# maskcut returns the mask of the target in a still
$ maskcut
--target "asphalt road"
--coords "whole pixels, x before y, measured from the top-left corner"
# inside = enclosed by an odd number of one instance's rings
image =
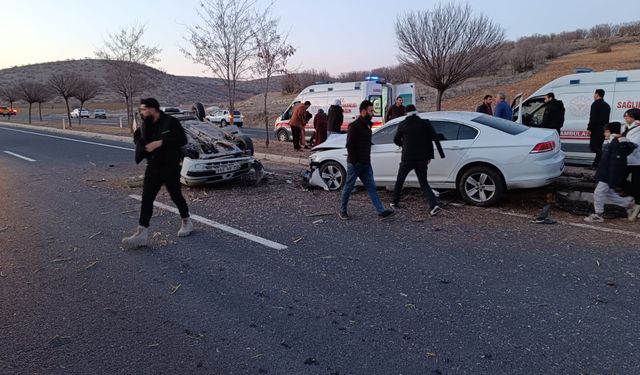
[[[287,247],[282,250],[199,223],[192,237],[177,239],[178,216],[158,209],[152,220],[154,246],[144,250],[123,250],[119,243],[136,225],[139,203],[128,196],[141,193],[139,188],[127,188],[127,178],[142,174],[143,166],[133,166],[130,145],[113,142],[85,143],[78,137],[53,138],[0,125],[0,373],[7,374],[421,374],[630,374],[640,373],[639,265],[638,239],[567,226],[541,226],[483,209],[451,208],[435,219],[424,216],[424,205],[418,200],[392,218],[382,221],[375,217],[365,193],[355,193],[350,207],[355,219],[344,223],[334,215],[338,194],[303,190],[296,182],[297,167],[266,165],[275,174],[257,187],[238,183],[185,189],[192,213]],[[171,205],[166,192],[157,200]]]

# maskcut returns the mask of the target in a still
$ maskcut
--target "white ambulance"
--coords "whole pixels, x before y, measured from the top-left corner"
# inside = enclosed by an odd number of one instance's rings
[[[359,105],[365,99],[370,100],[374,105],[373,129],[383,125],[385,112],[389,106],[393,105],[396,97],[401,96],[404,100],[404,105],[415,104],[415,84],[410,83],[395,85],[386,82],[378,77],[367,77],[366,81],[352,82],[319,82],[306,88],[298,95],[287,109],[275,122],[274,133],[279,141],[289,141],[292,137],[291,129],[289,125],[294,106],[298,103],[308,101],[312,103],[308,111],[314,116],[321,107],[327,114],[329,108],[337,98],[341,101],[344,114],[344,119],[341,129],[345,132],[349,124],[359,116]],[[315,132],[313,125],[313,117],[305,127],[306,137],[311,137]]]
[[[640,70],[633,70],[619,71],[611,70],[600,72],[593,72],[588,69],[578,69],[576,73],[558,78],[546,84],[522,102],[522,93],[515,97],[513,104],[514,121],[530,126],[536,126],[540,124],[545,110],[544,95],[550,92],[554,93],[557,100],[561,100],[565,108],[565,120],[561,132],[562,149],[570,161],[582,164],[592,162],[594,155],[589,149],[589,138],[590,134],[587,128],[593,96],[596,89],[605,89],[604,101],[611,106],[610,122],[617,121],[624,124],[623,115],[626,110],[632,108],[640,108]]]

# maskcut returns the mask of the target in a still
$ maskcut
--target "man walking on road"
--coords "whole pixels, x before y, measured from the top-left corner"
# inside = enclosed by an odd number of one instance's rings
[[[393,201],[390,206],[393,208],[402,208],[399,204],[402,187],[408,174],[413,170],[417,177],[425,198],[430,207],[429,214],[433,216],[437,215],[442,210],[438,204],[436,197],[429,185],[427,179],[427,173],[428,165],[434,157],[434,152],[433,143],[435,143],[441,158],[444,160],[445,156],[436,132],[429,120],[421,119],[417,114],[416,107],[410,104],[407,108],[407,116],[398,126],[394,139],[394,143],[402,148],[402,155],[397,177],[393,193]]]
[[[596,155],[592,164],[592,169],[597,169],[602,155],[602,148],[604,141],[604,131],[603,129],[605,124],[609,123],[611,108],[604,100],[605,91],[602,89],[596,89],[594,95],[594,101],[591,106],[588,126],[586,130],[590,131],[590,150]]]
[[[347,178],[341,194],[341,205],[339,217],[344,220],[348,220],[352,217],[348,214],[347,208],[350,194],[352,192],[357,178],[359,178],[367,190],[371,200],[380,218],[386,218],[393,215],[396,211],[385,209],[377,194],[372,168],[370,160],[372,133],[371,128],[372,124],[371,120],[373,115],[373,103],[365,99],[360,105],[360,116],[353,122],[349,125],[346,144],[348,154],[347,157]]]
[[[506,96],[504,93],[500,93],[497,95],[498,101],[495,108],[495,116],[511,121],[513,120],[513,116],[512,109],[506,101]]]
[[[483,98],[483,103],[476,108],[476,112],[483,113],[491,116],[493,113],[492,107],[493,97],[492,95],[485,95],[484,100]]]
[[[131,247],[147,246],[148,242],[148,229],[153,211],[153,203],[162,185],[166,186],[172,200],[178,208],[182,219],[181,226],[178,232],[179,237],[187,236],[193,232],[193,225],[189,217],[189,212],[187,204],[181,192],[180,176],[181,148],[188,142],[183,128],[177,119],[160,111],[158,101],[153,98],[141,99],[140,112],[143,122],[141,126],[134,133],[134,141],[136,145],[136,162],[138,163],[146,158],[147,164],[144,177],[141,209],[138,229],[132,236],[123,238],[122,243]]]
[[[291,128],[293,145],[295,151],[301,151],[301,147],[303,146],[307,149],[304,129],[308,120],[306,116],[307,110],[312,104],[308,101],[296,104],[293,110],[292,116],[289,124]]]
[[[545,128],[554,129],[560,134],[560,130],[563,126],[565,113],[565,109],[562,101],[556,100],[553,92],[550,92],[544,96],[545,105],[545,109],[542,120],[539,127]]]
[[[395,104],[390,107],[389,108],[386,114],[385,118],[385,122],[387,122],[395,118],[405,116],[406,112],[405,108],[403,104],[403,98],[400,96],[398,96],[395,101]]]

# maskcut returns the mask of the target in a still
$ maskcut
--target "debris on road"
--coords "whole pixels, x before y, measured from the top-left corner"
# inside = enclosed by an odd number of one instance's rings
[[[176,292],[181,286],[181,284],[179,284],[175,286],[171,286],[171,290],[170,294],[172,295],[176,293]]]
[[[56,258],[51,261],[51,263],[58,263],[71,261],[74,259],[72,258]]]
[[[101,234],[103,233],[100,231],[90,236],[88,239],[92,239]]]
[[[293,243],[297,243],[296,244],[302,240],[303,238],[304,237],[300,237],[298,238],[293,240]]]
[[[90,263],[89,262],[89,266],[88,264],[84,269],[85,270],[87,270],[93,267],[101,261],[94,261]]]

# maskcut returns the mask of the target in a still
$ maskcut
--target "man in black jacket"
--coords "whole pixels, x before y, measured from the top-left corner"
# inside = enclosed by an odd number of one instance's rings
[[[386,218],[394,214],[393,210],[385,209],[377,194],[373,171],[370,161],[372,133],[371,128],[372,124],[371,119],[373,115],[373,103],[365,99],[360,105],[360,116],[353,122],[349,126],[346,143],[347,153],[347,177],[341,195],[341,205],[339,217],[344,220],[348,220],[352,217],[348,214],[347,208],[350,194],[352,192],[357,178],[359,178],[368,192],[371,200],[378,214],[382,218]]]
[[[189,212],[187,204],[181,192],[180,175],[180,163],[182,159],[181,147],[188,142],[183,128],[177,119],[160,111],[158,101],[153,98],[141,99],[140,111],[143,122],[140,128],[134,132],[134,141],[136,145],[136,162],[139,163],[143,158],[148,160],[144,177],[141,210],[137,231],[130,237],[123,238],[122,243],[130,247],[146,246],[148,242],[148,229],[153,211],[153,203],[162,185],[166,186],[172,200],[178,207],[182,221],[178,236],[182,237],[190,234],[193,230],[193,225],[189,217]]]
[[[540,124],[540,127],[544,128],[555,129],[560,135],[560,130],[563,126],[565,113],[565,109],[562,101],[556,100],[553,92],[550,92],[544,96],[545,106],[545,111],[543,115],[543,118]]]
[[[341,127],[344,120],[342,105],[340,99],[336,99],[333,104],[329,107],[328,114],[328,134],[337,133],[335,134],[341,133]]]
[[[394,139],[394,143],[403,149],[397,177],[393,193],[393,201],[391,205],[394,208],[400,208],[399,204],[401,191],[407,176],[412,170],[415,172],[424,195],[427,202],[430,206],[429,212],[431,216],[436,216],[442,210],[439,206],[435,195],[428,183],[427,178],[427,173],[428,165],[434,157],[434,150],[433,143],[435,143],[441,158],[446,158],[436,132],[429,120],[421,119],[417,114],[416,107],[410,104],[407,108],[408,115],[398,126]]]
[[[590,132],[590,150],[596,154],[592,165],[592,169],[596,169],[600,161],[602,153],[602,146],[604,142],[604,133],[603,128],[605,124],[609,123],[611,107],[603,99],[606,92],[602,89],[596,89],[594,95],[594,101],[591,106],[589,121],[587,128]]]
[[[386,114],[385,118],[385,122],[387,122],[395,118],[405,116],[406,112],[406,110],[403,104],[403,99],[401,96],[397,96],[395,100],[395,104],[389,107]]]
[[[488,94],[483,98],[483,103],[476,108],[476,112],[483,113],[491,116],[493,115],[492,104],[493,100],[493,96]]]

